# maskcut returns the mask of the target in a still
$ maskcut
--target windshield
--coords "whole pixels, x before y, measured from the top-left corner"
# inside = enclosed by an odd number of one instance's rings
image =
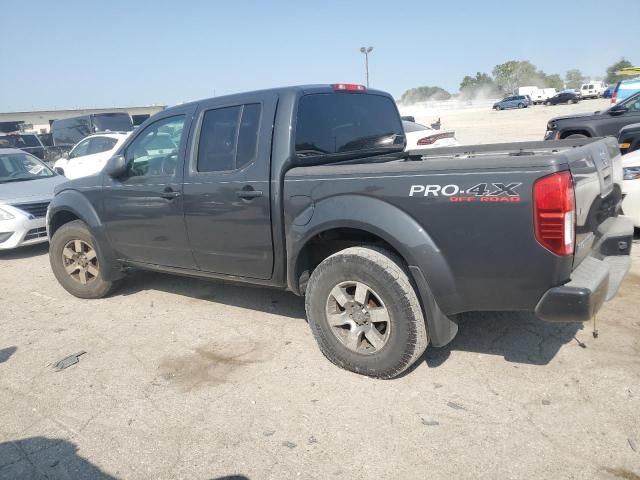
[[[131,117],[126,113],[109,113],[105,114],[93,114],[92,119],[95,131],[110,131],[114,132],[121,131],[131,131],[133,128]]]
[[[350,154],[352,158],[356,152],[367,154],[381,150],[398,151],[404,149],[404,135],[400,118],[395,105],[391,98],[382,95],[340,92],[336,93],[308,94],[302,97],[298,107],[295,141],[295,146],[298,157],[304,157],[340,154]]]
[[[0,148],[16,148],[39,147],[41,146],[36,136],[37,135],[17,134],[13,134],[7,135],[0,136]]]
[[[10,154],[0,154],[0,183],[7,183],[17,181],[23,181],[34,180],[40,178],[56,176],[54,172],[36,158],[28,154],[22,153],[12,153]]]

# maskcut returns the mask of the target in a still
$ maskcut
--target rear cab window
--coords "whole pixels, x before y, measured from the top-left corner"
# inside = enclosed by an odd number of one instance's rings
[[[403,127],[395,103],[390,97],[369,93],[358,93],[337,92],[333,93],[313,93],[302,96],[298,106],[295,136],[295,154],[300,159],[308,159],[312,157],[333,157],[337,160],[347,158],[355,158],[403,150],[405,142]]]

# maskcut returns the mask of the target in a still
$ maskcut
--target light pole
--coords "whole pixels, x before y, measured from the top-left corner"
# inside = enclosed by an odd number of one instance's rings
[[[373,47],[369,46],[370,47],[361,47],[359,51],[365,55],[365,60],[366,80],[366,85],[368,89],[369,87],[369,74],[368,61],[368,57],[369,53],[373,50]]]

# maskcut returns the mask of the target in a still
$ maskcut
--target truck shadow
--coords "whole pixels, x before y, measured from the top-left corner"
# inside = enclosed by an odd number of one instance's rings
[[[0,250],[0,261],[5,260],[12,260],[21,259],[39,256],[48,254],[49,247],[49,243],[46,242],[33,245],[25,246],[14,249],[8,250]]]
[[[75,444],[63,439],[53,439],[42,437],[33,437],[0,443],[0,478],[4,478],[16,480],[34,480],[58,478],[72,478],[76,480],[114,480],[116,478],[104,472],[90,462],[78,455],[78,448]]]
[[[276,289],[246,284],[236,284],[219,280],[205,280],[152,272],[136,271],[129,275],[116,295],[128,296],[146,290],[157,290],[201,300],[263,312],[306,321],[304,299],[289,292]]]
[[[576,333],[585,327],[580,323],[551,323],[538,320],[531,314],[520,312],[475,312],[458,315],[459,327],[457,336],[449,345],[439,348],[429,347],[423,358],[429,367],[438,367],[446,361],[452,352],[458,350],[503,356],[509,362],[543,365],[548,364],[564,344],[575,340]],[[206,301],[279,315],[293,319],[306,321],[304,299],[288,292],[267,288],[182,277],[142,271],[136,271],[130,275],[117,295],[132,295],[145,290],[156,290]],[[414,367],[422,363],[417,361]]]
[[[546,365],[552,360],[562,346],[572,341],[580,343],[576,337],[577,332],[586,327],[581,323],[552,323],[537,319],[533,314],[521,312],[475,312],[458,315],[459,327],[457,335],[451,343],[441,348],[428,348],[423,358],[429,367],[438,367],[444,363],[453,351],[464,351],[503,356],[509,362],[539,365]]]

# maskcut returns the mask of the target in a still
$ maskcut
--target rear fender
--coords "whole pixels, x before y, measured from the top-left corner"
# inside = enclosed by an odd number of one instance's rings
[[[425,229],[406,213],[394,206],[379,199],[357,195],[343,195],[326,198],[313,205],[311,218],[308,219],[309,209],[304,210],[297,216],[304,217],[304,221],[296,221],[297,217],[292,218],[287,227],[287,264],[288,286],[292,291],[299,293],[297,270],[298,256],[309,240],[323,232],[338,228],[346,228],[362,230],[381,238],[398,252],[407,263],[423,306],[427,311],[427,321],[432,343],[437,346],[447,344],[457,332],[457,325],[444,314],[453,305],[460,304],[451,270],[439,249]]]

